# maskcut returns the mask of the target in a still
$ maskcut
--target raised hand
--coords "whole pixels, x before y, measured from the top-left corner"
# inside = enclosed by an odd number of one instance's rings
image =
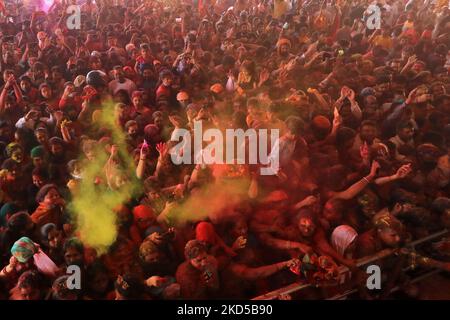
[[[348,91],[347,98],[352,102],[356,101],[355,100],[355,91],[353,89],[349,88],[348,87]]]
[[[263,68],[260,73],[260,84],[262,84],[266,82],[269,78],[270,76],[270,72],[267,70],[269,69]]]
[[[374,177],[377,175],[377,172],[380,167],[380,165],[377,161],[373,161],[371,166],[370,175]]]
[[[408,164],[401,166],[397,171],[395,175],[395,176],[400,179],[404,178],[409,174],[412,172],[412,168],[411,164]]]
[[[160,155],[160,157],[164,157],[167,153],[168,150],[167,145],[166,143],[161,142],[156,145],[156,149]]]
[[[247,239],[243,236],[239,236],[234,242],[232,246],[233,251],[234,250],[244,249],[247,243]]]
[[[360,147],[360,155],[362,159],[368,159],[369,157],[369,148],[367,142],[363,142],[365,143]]]

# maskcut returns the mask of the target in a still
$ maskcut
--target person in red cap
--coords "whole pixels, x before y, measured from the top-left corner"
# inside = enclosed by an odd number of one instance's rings
[[[133,216],[133,223],[130,229],[130,235],[131,239],[135,244],[139,246],[142,242],[145,237],[145,232],[150,226],[155,225],[156,221],[156,217],[153,211],[150,207],[143,205],[139,205],[134,207],[132,212]]]

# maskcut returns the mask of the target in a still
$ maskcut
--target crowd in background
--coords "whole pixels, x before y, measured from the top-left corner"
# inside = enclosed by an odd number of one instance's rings
[[[386,248],[399,249],[405,244],[450,226],[450,119],[449,70],[450,18],[448,1],[412,0],[378,0],[288,1],[276,0],[130,1],[87,0],[80,4],[80,29],[69,28],[67,8],[78,0],[56,0],[49,7],[45,1],[3,1],[1,6],[0,45],[0,299],[28,300],[111,299],[249,299],[297,281],[339,284],[334,286],[317,286],[279,299],[323,299],[351,287],[358,287],[357,299],[381,299],[389,297],[390,288],[399,285],[410,298],[419,298],[403,267],[450,269],[450,242],[444,239],[418,253],[398,249],[392,257],[376,262],[383,269],[383,288],[375,291],[366,289],[367,272],[357,266],[357,259],[374,255]],[[204,128],[231,129],[278,130],[280,168],[274,176],[259,175],[261,165],[213,165],[173,164],[172,139],[183,128],[195,135],[194,122],[201,122]],[[113,210],[116,236],[107,250],[97,250],[80,230],[81,220],[97,215],[95,197],[82,216],[73,205],[86,183],[99,192],[114,194],[132,182],[140,188]],[[73,264],[81,269],[81,287],[70,288],[66,269]],[[92,180],[86,168],[104,158]],[[100,118],[110,113],[114,126],[106,127]],[[337,271],[343,265],[351,271],[344,280]],[[205,215],[195,215],[203,206],[212,212]],[[132,161],[133,170],[128,170],[125,153]],[[379,28],[370,27],[376,18],[380,19]],[[181,152],[194,152],[194,148],[185,148]]]

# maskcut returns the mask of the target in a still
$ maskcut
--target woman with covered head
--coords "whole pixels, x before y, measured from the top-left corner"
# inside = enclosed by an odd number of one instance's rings
[[[10,250],[12,256],[9,261],[9,264],[0,271],[0,278],[9,283],[13,286],[23,272],[30,270],[35,270],[50,278],[54,278],[58,274],[59,270],[52,260],[40,249],[40,246],[27,237],[22,237],[14,243]]]
[[[65,205],[65,202],[60,193],[56,185],[52,184],[47,184],[41,188],[36,196],[36,201],[39,205],[35,212],[31,216],[33,221],[39,228],[43,226],[48,223],[53,223],[58,226],[62,226],[64,222],[63,214]]]
[[[64,263],[64,251],[63,249],[65,238],[64,232],[60,229],[53,223],[48,223],[42,226],[40,230],[41,234],[41,242],[49,256],[56,264],[60,266]]]
[[[347,225],[340,225],[334,229],[331,235],[331,244],[338,254],[349,259],[352,259],[354,254],[356,244],[356,240],[358,236],[358,234],[355,229]]]

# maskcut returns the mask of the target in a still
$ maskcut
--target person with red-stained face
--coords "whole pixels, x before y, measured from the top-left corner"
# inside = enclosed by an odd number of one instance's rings
[[[47,292],[44,284],[44,280],[41,274],[36,271],[26,271],[20,276],[16,286],[11,291],[10,300],[40,300],[44,299]]]

